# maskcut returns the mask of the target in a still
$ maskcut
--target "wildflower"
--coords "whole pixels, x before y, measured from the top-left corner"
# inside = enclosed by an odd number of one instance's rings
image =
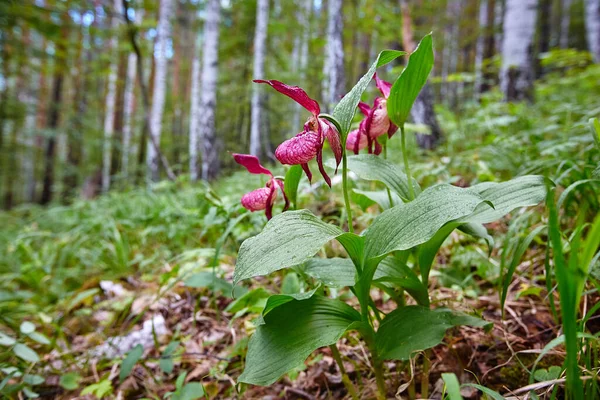
[[[297,86],[290,86],[276,80],[254,80],[255,83],[264,83],[268,84],[281,93],[291,98],[312,114],[305,124],[302,132],[280,144],[275,151],[275,156],[282,164],[293,165],[301,165],[307,176],[310,182],[312,178],[312,174],[307,163],[312,159],[316,158],[319,170],[328,185],[331,186],[331,181],[324,169],[322,158],[322,152],[325,139],[327,140],[334,154],[336,161],[336,171],[342,157],[342,145],[340,139],[339,134],[333,125],[328,121],[319,117],[320,109],[318,102],[309,97],[303,89]]]
[[[365,118],[361,123],[355,135],[356,137],[361,136],[358,142],[354,136],[350,139],[350,133],[348,140],[351,140],[354,147],[350,148],[347,143],[346,148],[352,150],[356,153],[363,148],[368,147],[370,153],[380,154],[382,148],[377,139],[380,136],[387,134],[390,139],[399,128],[389,119],[387,108],[387,101],[392,87],[391,83],[382,80],[375,74],[376,85],[383,97],[377,97],[372,108],[363,103],[358,106],[365,116]],[[366,145],[361,144],[366,141]],[[365,136],[364,140],[361,135]]]
[[[284,191],[284,184],[281,180],[274,177],[271,171],[261,165],[257,157],[245,154],[233,154],[234,160],[239,164],[245,167],[251,174],[263,174],[268,175],[272,178],[267,182],[265,187],[254,190],[242,196],[241,201],[242,206],[252,212],[262,210],[264,210],[268,220],[272,218],[272,211],[273,205],[277,197],[277,190],[281,190],[285,203],[283,211],[287,210],[289,206],[289,202]]]

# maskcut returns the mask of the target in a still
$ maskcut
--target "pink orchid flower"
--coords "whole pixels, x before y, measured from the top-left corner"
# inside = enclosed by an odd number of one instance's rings
[[[320,173],[331,188],[331,181],[324,169],[322,158],[322,151],[325,139],[327,140],[334,154],[336,161],[336,171],[342,157],[342,147],[339,134],[333,125],[328,121],[319,117],[320,109],[318,102],[309,97],[303,89],[297,86],[290,86],[276,80],[254,80],[255,83],[264,83],[268,84],[276,90],[294,100],[312,114],[304,125],[304,129],[294,137],[285,141],[278,146],[275,152],[275,156],[282,164],[293,165],[301,165],[307,176],[310,182],[312,178],[312,174],[307,163],[316,157]]]
[[[356,138],[352,137],[353,148],[346,147],[352,150],[357,154],[360,149],[368,147],[370,153],[380,154],[382,148],[376,138],[387,133],[390,139],[398,128],[389,118],[386,106],[391,90],[392,84],[381,79],[375,74],[376,85],[383,97],[377,97],[372,108],[363,103],[359,104],[360,109],[366,117],[361,123],[356,133]],[[360,141],[356,139],[364,134],[365,138],[360,137]],[[364,141],[367,145],[361,145]]]
[[[280,180],[275,178],[271,172],[260,164],[259,160],[256,156],[244,154],[240,154],[234,153],[233,157],[236,162],[246,168],[251,174],[263,174],[268,175],[272,178],[267,182],[265,187],[254,190],[242,196],[241,201],[242,206],[252,212],[261,210],[265,210],[265,213],[268,220],[272,219],[272,208],[277,196],[278,189],[281,190],[285,203],[283,211],[287,210],[289,206],[289,202],[284,190],[284,183]]]

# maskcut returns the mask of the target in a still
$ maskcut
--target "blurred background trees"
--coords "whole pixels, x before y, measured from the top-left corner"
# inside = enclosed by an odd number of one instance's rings
[[[532,87],[535,78],[545,74],[541,59],[557,49],[576,49],[583,62],[600,61],[600,0],[349,0],[5,0],[0,5],[0,192],[4,209],[26,202],[68,202],[76,196],[92,197],[100,192],[188,174],[191,179],[213,179],[232,165],[227,152],[259,153],[266,162],[278,143],[300,131],[304,113],[292,102],[287,102],[250,81],[254,78],[276,79],[304,87],[326,110],[358,80],[379,51],[387,47],[411,51],[419,37],[433,29],[436,47],[436,64],[433,78],[411,115],[415,123],[427,126],[431,134],[419,136],[418,145],[430,150],[444,141],[436,110],[448,108],[456,112],[491,89],[499,88],[507,101],[534,101]]]

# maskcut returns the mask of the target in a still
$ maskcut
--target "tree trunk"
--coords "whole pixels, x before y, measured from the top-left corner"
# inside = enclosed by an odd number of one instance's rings
[[[502,64],[500,74],[500,84],[506,101],[533,100],[533,85],[534,75],[532,51],[536,22],[537,0],[507,0],[504,21],[504,39],[502,49]]]
[[[294,72],[298,73],[299,83],[304,84],[306,76],[306,70],[308,62],[308,44],[310,32],[310,24],[309,24],[312,7],[312,0],[299,0],[298,8],[296,14],[298,22],[298,25],[301,29],[301,34],[296,37],[294,41],[294,45],[292,67]],[[300,118],[301,116],[302,108],[299,104],[295,103],[293,105],[293,111],[292,126],[295,128],[300,126],[301,122]]]
[[[73,112],[70,118],[70,123],[67,129],[66,141],[67,151],[66,159],[67,163],[63,176],[63,184],[62,197],[63,201],[68,201],[74,196],[78,185],[78,177],[82,154],[84,125],[83,120],[87,106],[87,91],[86,82],[89,75],[88,69],[91,63],[90,54],[89,50],[83,50],[83,33],[81,28],[77,34],[76,55],[77,62],[72,71],[71,79],[73,83],[73,101],[72,108]]]
[[[129,168],[130,142],[131,144],[132,121],[134,112],[135,86],[137,63],[137,57],[134,52],[130,52],[128,56],[127,64],[126,83],[124,97],[124,117],[123,132],[122,155],[121,167],[123,178],[126,181],[128,177]]]
[[[54,182],[54,175],[56,148],[56,130],[59,124],[60,109],[62,98],[62,89],[64,78],[64,70],[66,63],[66,41],[68,36],[68,32],[66,26],[66,17],[63,16],[63,26],[60,37],[55,44],[57,50],[54,77],[51,100],[48,109],[48,115],[47,126],[52,132],[47,140],[45,152],[45,161],[43,183],[42,194],[39,202],[43,205],[48,204],[52,199],[52,193]]]
[[[564,49],[569,47],[569,33],[571,10],[572,0],[562,0],[561,8],[560,27],[560,31],[559,46]]]
[[[204,37],[202,71],[201,80],[201,90],[199,130],[202,152],[202,179],[205,180],[213,179],[218,174],[220,167],[218,154],[219,146],[216,139],[215,128],[216,96],[216,91],[218,72],[218,49],[219,39],[220,17],[221,12],[220,5],[220,0],[208,0],[206,19],[204,26]]]
[[[600,0],[586,0],[585,7],[585,17],[586,29],[589,51],[591,52],[595,62],[600,64]]]
[[[151,137],[147,147],[147,165],[149,177],[152,181],[158,181],[160,177],[159,171],[160,161],[159,148],[162,127],[162,123],[167,85],[168,62],[167,55],[169,42],[171,35],[170,21],[172,12],[172,0],[160,0],[159,15],[157,30],[155,57],[156,69],[154,79],[154,83],[149,131]]]
[[[493,57],[494,53],[494,20],[495,0],[481,0],[479,15],[479,23],[480,33],[477,40],[476,57],[476,78],[475,89],[478,95],[488,91],[491,87],[490,78],[489,73],[486,73],[485,62]]]
[[[25,145],[25,151],[22,159],[23,181],[23,199],[26,203],[35,201],[35,189],[36,185],[35,172],[35,161],[37,154],[37,149],[36,138],[37,134],[36,130],[37,108],[39,108],[39,103],[44,100],[40,98],[41,91],[39,85],[40,81],[40,77],[43,73],[43,68],[39,68],[39,72],[33,71],[29,73],[30,84],[25,93],[25,97],[23,101],[26,107],[24,130],[23,134]],[[43,65],[39,60],[35,60],[38,66]],[[33,38],[40,37],[36,33],[32,33]],[[36,105],[36,98],[38,99]]]
[[[430,130],[430,135],[420,134],[415,135],[418,146],[424,149],[432,149],[437,146],[443,137],[443,133],[436,117],[433,105],[433,92],[429,84],[426,84],[418,96],[411,110],[411,117],[414,123],[428,126]],[[406,0],[400,0],[400,4],[402,12],[402,39],[404,50],[411,53],[416,47],[413,32],[412,19],[409,7]]]
[[[258,0],[257,5],[256,24],[255,28],[254,45],[253,80],[258,79],[264,79],[264,64],[269,12],[269,0]],[[261,93],[263,88],[259,85],[252,85],[251,113],[250,153],[260,158],[262,147],[262,141],[264,138],[261,132],[264,125],[263,116],[263,105]]]
[[[199,113],[200,95],[200,52],[201,36],[198,35],[196,42],[192,66],[191,89],[190,121],[189,134],[189,160],[190,180],[195,181],[200,177],[199,170],[198,155],[200,139],[199,138],[199,130],[198,126],[200,117]]]
[[[346,94],[345,81],[343,38],[343,13],[342,0],[328,0],[326,61],[325,59],[324,70],[325,80],[323,90],[324,103],[327,110],[331,110],[341,97]]]
[[[110,186],[111,147],[114,129],[115,110],[117,83],[118,55],[118,44],[117,35],[118,21],[121,14],[120,10],[121,4],[121,0],[114,0],[113,5],[113,13],[111,27],[113,31],[109,44],[108,49],[110,57],[110,61],[107,92],[105,102],[104,130],[103,149],[102,176],[102,191],[107,192]]]

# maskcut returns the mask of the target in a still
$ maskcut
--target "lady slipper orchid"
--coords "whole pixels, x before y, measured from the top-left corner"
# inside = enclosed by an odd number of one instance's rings
[[[363,103],[359,104],[360,109],[366,117],[362,122],[356,134],[358,136],[364,135],[365,139],[361,138],[358,142],[353,136],[352,141],[354,147],[350,148],[347,143],[347,149],[352,149],[356,153],[363,148],[368,147],[370,153],[380,154],[382,149],[377,139],[380,136],[387,134],[390,139],[399,128],[389,119],[386,105],[391,91],[392,84],[382,80],[375,74],[376,85],[383,97],[377,97],[372,108]],[[367,145],[363,145],[366,140]]]
[[[316,157],[320,173],[331,188],[331,180],[323,168],[322,153],[324,141],[327,140],[334,154],[336,161],[336,170],[341,161],[342,155],[342,146],[339,134],[333,125],[328,121],[319,117],[320,109],[318,102],[308,96],[306,92],[301,88],[297,86],[290,86],[276,80],[254,80],[255,83],[265,83],[269,85],[279,92],[291,98],[312,114],[305,124],[302,132],[280,144],[275,151],[275,156],[282,164],[293,165],[301,165],[307,176],[310,182],[312,178],[312,174],[307,163]]]
[[[281,190],[285,203],[283,211],[287,210],[289,206],[289,202],[284,191],[284,183],[280,180],[274,177],[271,171],[262,166],[256,156],[241,154],[233,154],[234,160],[239,164],[245,167],[251,174],[264,174],[272,177],[263,188],[256,189],[242,196],[241,201],[242,206],[252,212],[262,210],[264,210],[268,220],[272,219],[272,208],[277,196],[278,189]]]

